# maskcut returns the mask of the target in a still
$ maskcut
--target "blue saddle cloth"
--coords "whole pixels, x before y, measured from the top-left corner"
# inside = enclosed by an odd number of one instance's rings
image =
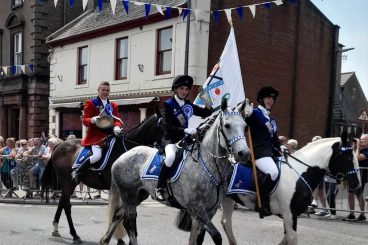
[[[227,193],[228,195],[233,194],[255,194],[256,191],[255,188],[253,177],[253,171],[251,167],[245,166],[242,164],[238,163],[234,165],[234,170],[232,174]],[[271,194],[274,192],[278,185],[280,179],[281,167],[281,162],[286,160],[282,157],[278,158],[274,159],[279,170],[279,174],[277,178],[274,182],[274,187],[270,193]]]
[[[156,180],[158,179],[161,168],[161,164],[163,157],[163,155],[162,155],[157,152],[156,152],[149,161],[147,165],[148,166],[144,171],[142,177],[141,175],[141,179],[152,179]],[[185,163],[185,161],[189,153],[190,152],[184,151],[183,155],[183,159],[181,160],[179,164],[174,165],[171,169],[169,175],[169,179],[171,183],[175,182],[178,178],[180,175]]]
[[[91,165],[91,170],[99,171],[103,170],[106,166],[114,145],[116,141],[116,137],[109,137],[107,141],[107,143],[108,147],[103,149],[103,153],[101,158],[98,162]],[[86,147],[83,147],[79,153],[72,166],[72,169],[75,169],[80,167],[80,166],[84,161],[86,159],[92,155],[91,145]]]

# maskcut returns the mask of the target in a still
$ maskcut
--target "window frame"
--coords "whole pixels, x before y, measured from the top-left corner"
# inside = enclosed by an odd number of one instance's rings
[[[23,6],[23,1],[21,0],[11,0],[11,5],[12,9]]]
[[[129,37],[124,37],[122,38],[116,39],[116,43],[115,62],[115,79],[118,80],[123,80],[128,78],[128,69],[129,51]],[[120,43],[122,40],[126,40],[127,50],[127,56],[123,57],[119,57],[120,51],[120,47],[121,47]],[[123,60],[127,60],[126,67],[126,76],[122,76],[121,72],[120,65]]]
[[[156,57],[156,75],[159,75],[170,74],[172,70],[172,59],[173,41],[172,42],[173,34],[173,26],[169,26],[163,28],[157,29],[156,36],[157,34],[157,38]],[[161,31],[168,30],[166,29],[171,29],[171,36],[170,40],[171,44],[171,49],[166,49],[160,50],[160,46],[161,42],[160,35]],[[170,68],[171,69],[167,71],[161,70],[161,64],[163,64],[163,59],[161,59],[161,54],[165,53],[166,52],[171,52]]]
[[[78,47],[78,53],[77,70],[77,85],[83,85],[88,83],[88,57],[89,59],[88,50],[88,45],[86,46]],[[86,49],[87,51],[87,59],[86,64],[81,64],[82,58],[82,53],[81,53],[83,49]],[[81,80],[81,67],[83,67],[86,66],[86,80]]]
[[[18,66],[22,65],[23,53],[23,47],[22,38],[23,36],[21,31],[17,31],[17,32],[12,33],[12,62],[13,66]],[[17,38],[15,37],[19,35],[19,37]],[[16,49],[20,48],[19,49],[19,50]]]

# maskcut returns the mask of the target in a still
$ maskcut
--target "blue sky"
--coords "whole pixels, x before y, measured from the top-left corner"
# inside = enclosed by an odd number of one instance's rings
[[[347,55],[347,59],[342,61],[342,72],[346,72],[355,71],[358,79],[365,94],[368,99],[368,0],[311,0],[331,22],[339,26],[340,26],[339,39],[339,43],[343,44],[347,48],[356,48],[353,50],[342,54]]]

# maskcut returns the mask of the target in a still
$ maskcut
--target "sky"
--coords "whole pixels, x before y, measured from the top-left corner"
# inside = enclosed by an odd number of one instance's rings
[[[344,48],[356,48],[353,50],[342,53],[347,56],[342,62],[342,72],[355,72],[358,79],[367,99],[368,99],[368,0],[311,0],[332,23],[340,26],[339,35],[339,43],[344,45]]]

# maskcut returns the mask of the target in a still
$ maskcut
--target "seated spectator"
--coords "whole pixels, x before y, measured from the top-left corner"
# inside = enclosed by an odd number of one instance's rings
[[[33,160],[35,164],[34,165],[30,170],[29,173],[30,184],[32,189],[36,189],[38,187],[37,186],[34,181],[36,177],[40,181],[46,165],[43,160],[42,157],[46,149],[46,146],[42,144],[42,142],[41,138],[34,138],[33,143],[34,146],[29,150],[29,153],[28,158]]]
[[[6,143],[6,146],[1,149],[0,150],[0,157],[2,160],[1,164],[0,162],[1,171],[0,169],[1,175],[1,179],[3,183],[7,189],[12,189],[13,187],[13,183],[11,179],[10,171],[16,166],[15,157],[16,154],[15,149],[15,139],[13,138],[8,138],[5,143]]]
[[[75,135],[67,135],[69,136],[65,139],[68,140],[72,140],[77,139]]]
[[[297,140],[293,139],[290,139],[287,141],[287,145],[286,145],[290,153],[291,154],[292,154],[297,150],[298,144]]]

